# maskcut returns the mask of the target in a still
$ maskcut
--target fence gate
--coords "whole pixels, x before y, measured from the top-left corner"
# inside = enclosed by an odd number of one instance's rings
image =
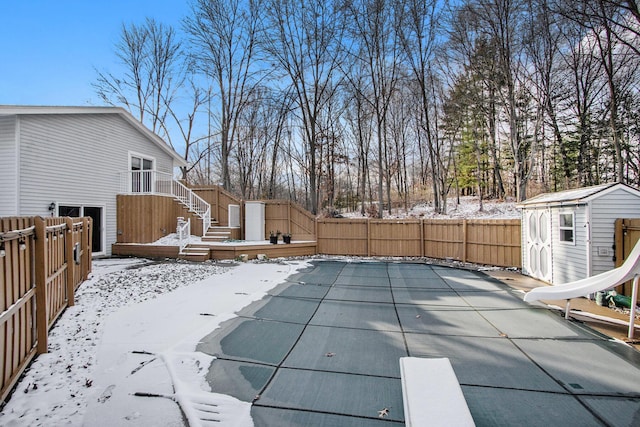
[[[640,240],[640,218],[636,218],[634,219],[617,219],[615,223],[615,234],[614,238],[615,244],[615,266],[617,267],[622,264],[634,247],[636,243]],[[632,282],[630,281],[616,288],[617,292],[631,297],[632,287]]]

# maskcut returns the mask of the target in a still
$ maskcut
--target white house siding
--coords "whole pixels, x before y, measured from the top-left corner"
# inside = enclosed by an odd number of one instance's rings
[[[612,247],[614,244],[614,223],[617,218],[640,218],[640,197],[630,193],[621,188],[619,188],[593,200],[591,207],[592,227],[591,225],[592,241],[591,255],[592,257],[592,275],[607,271],[615,267],[613,259],[614,254]]]
[[[566,283],[587,277],[587,260],[586,249],[587,231],[586,222],[587,222],[585,205],[575,205],[566,207],[555,207],[551,209],[552,239],[552,255],[553,259],[552,266],[553,270],[552,283],[555,285]],[[559,214],[562,212],[573,212],[575,225],[574,244],[564,242],[560,242]]]
[[[103,207],[106,231],[106,254],[110,256],[112,243],[116,242],[116,195],[119,191],[119,172],[129,170],[129,152],[133,151],[155,158],[157,170],[171,173],[173,163],[169,156],[130,124],[117,114],[52,114],[48,115],[20,115],[20,169],[21,173],[20,206],[20,215],[49,215],[48,206],[52,202],[62,205],[76,205]]]
[[[17,215],[17,147],[15,131],[16,116],[0,116],[0,217],[14,216]]]

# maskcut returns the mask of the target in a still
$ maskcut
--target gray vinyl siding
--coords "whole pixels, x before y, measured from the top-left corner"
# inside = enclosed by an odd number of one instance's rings
[[[622,189],[617,189],[598,198],[592,201],[591,208],[592,225],[591,229],[592,237],[592,246],[591,250],[592,262],[592,274],[597,274],[614,268],[615,264],[613,260],[614,230],[615,220],[619,218],[640,218],[640,198]],[[599,255],[599,247],[602,254],[605,250],[609,253]]]
[[[129,152],[133,151],[156,159],[156,170],[171,173],[173,162],[169,156],[140,132],[117,114],[56,114],[52,115],[20,115],[20,168],[21,174],[20,215],[49,215],[48,205],[52,202],[62,205],[74,205],[95,206],[103,208],[106,231],[106,250],[108,256],[111,252],[111,244],[116,241],[116,199],[120,183],[119,173],[129,169]]]
[[[587,258],[586,254],[587,228],[585,225],[587,221],[586,214],[586,210],[584,205],[583,205],[551,209],[552,254],[553,260],[552,266],[553,270],[552,283],[556,285],[566,283],[587,277]],[[559,214],[573,211],[575,225],[574,244],[560,241],[560,235]]]
[[[16,216],[18,212],[17,203],[17,156],[18,151],[16,139],[16,116],[0,116],[0,217],[12,216]]]

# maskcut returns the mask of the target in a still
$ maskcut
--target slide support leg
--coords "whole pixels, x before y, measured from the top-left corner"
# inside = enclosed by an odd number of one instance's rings
[[[628,335],[628,340],[634,340],[634,325],[635,319],[636,307],[638,300],[638,283],[640,279],[640,275],[636,274],[633,280],[632,292],[630,312],[630,317]]]

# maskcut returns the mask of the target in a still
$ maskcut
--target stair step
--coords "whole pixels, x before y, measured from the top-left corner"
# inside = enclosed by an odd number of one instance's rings
[[[210,254],[208,249],[196,248],[185,248],[182,252],[183,255],[206,255]]]
[[[230,237],[228,236],[203,236],[201,240],[204,242],[223,242],[230,239]]]
[[[182,252],[179,254],[179,258],[194,261],[205,261],[210,259],[210,253],[209,248],[197,245],[190,244],[184,248]]]
[[[211,258],[210,257],[208,253],[206,254],[180,254],[178,258],[190,261],[194,261],[203,262],[208,260]]]

